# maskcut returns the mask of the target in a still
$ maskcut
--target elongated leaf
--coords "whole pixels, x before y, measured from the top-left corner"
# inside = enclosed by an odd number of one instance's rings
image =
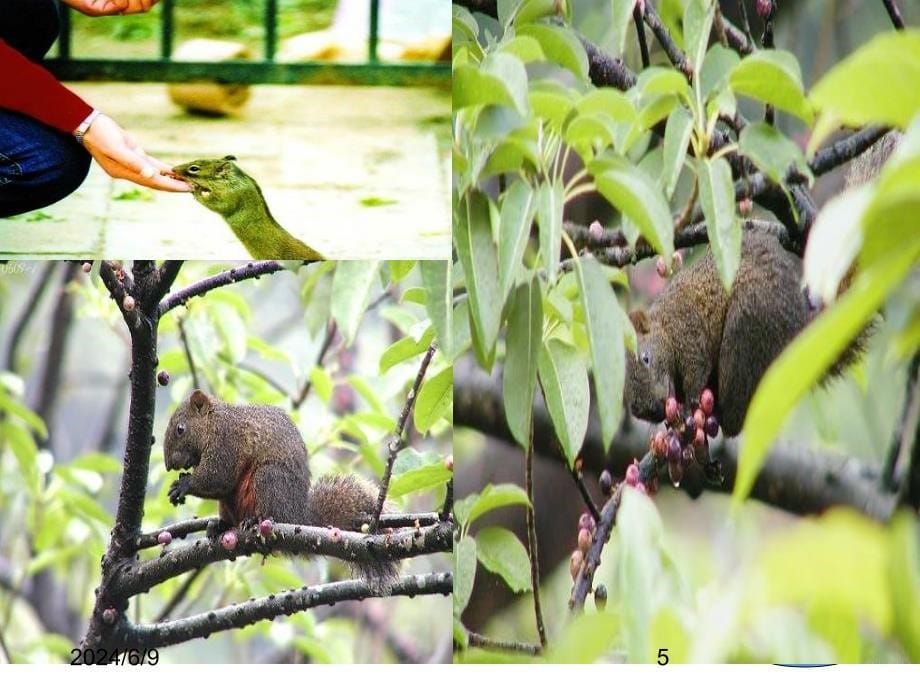
[[[623,56],[624,45],[628,31],[632,23],[632,14],[637,0],[614,0],[611,2],[612,8],[612,17],[610,33],[611,37],[610,42],[614,55],[619,56]]]
[[[793,54],[786,51],[766,49],[760,50],[745,57],[731,73],[730,84],[736,94],[743,95],[771,104],[797,117],[808,125],[814,120],[811,106],[805,97],[800,68],[797,60]]]
[[[589,166],[589,171],[593,174],[598,191],[616,208],[638,227],[639,231],[653,247],[669,262],[673,252],[673,229],[669,207],[660,189],[645,173],[621,156],[603,156]]]
[[[475,540],[467,534],[455,546],[454,586],[453,597],[454,618],[458,619],[468,604],[475,580],[477,557],[477,546]]]
[[[621,92],[611,87],[604,87],[591,90],[581,97],[575,107],[580,115],[604,114],[617,122],[631,122],[636,116],[636,110],[631,100]]]
[[[618,313],[621,309],[611,286],[607,281],[602,267],[592,256],[578,262],[577,267],[580,294],[584,312],[592,363],[592,374],[595,384],[595,397],[601,424],[603,448],[608,449],[617,430],[622,416],[623,389],[625,376],[625,353],[623,333]]]
[[[561,179],[552,184],[548,182],[541,185],[537,192],[537,220],[539,227],[539,244],[544,266],[550,283],[554,282],[557,273],[560,256],[563,213],[564,190]]]
[[[857,256],[862,243],[862,231],[860,221],[871,198],[871,190],[864,189],[850,190],[828,201],[818,215],[811,229],[803,260],[804,279],[811,293],[821,299],[827,305],[836,299],[839,284]]]
[[[529,24],[518,27],[517,34],[534,38],[539,42],[545,56],[549,60],[572,72],[578,79],[587,80],[588,74],[588,60],[583,46],[571,29],[565,27],[545,24]]]
[[[487,55],[479,66],[471,65],[460,65],[455,67],[453,73],[453,106],[456,111],[470,106],[499,105],[513,108],[523,116],[528,112],[527,89],[527,74],[523,62],[515,56],[508,53],[496,52]]]
[[[538,373],[544,396],[557,438],[571,466],[581,448],[587,428],[589,403],[589,391],[587,373],[584,363],[577,349],[557,339],[552,339],[543,344],[538,361]]]
[[[686,156],[693,127],[692,117],[688,111],[681,107],[673,110],[667,121],[663,149],[663,162],[661,183],[668,198],[673,196]]]
[[[528,446],[537,376],[537,363],[542,342],[543,315],[542,310],[542,297],[539,280],[535,276],[528,284],[519,286],[515,292],[508,319],[507,351],[503,377],[503,400],[506,419],[511,433],[522,449]]]
[[[427,433],[436,422],[443,418],[450,421],[452,417],[453,389],[453,367],[448,367],[438,373],[425,379],[419,391],[414,410],[414,421],[417,431],[422,434]]]
[[[714,160],[705,159],[698,161],[697,168],[700,202],[704,212],[710,244],[719,274],[725,289],[729,290],[736,274],[740,259],[741,243],[741,227],[735,211],[735,201],[731,170],[724,158]]]
[[[773,181],[782,184],[790,168],[794,166],[797,171],[805,175],[813,182],[813,176],[802,152],[796,144],[766,122],[748,124],[742,131],[739,140],[739,152],[747,156]]]
[[[920,81],[920,31],[913,29],[879,35],[827,72],[812,89],[810,98],[816,109],[832,112],[834,118],[847,125],[858,126],[872,122],[905,128],[920,110],[920,89],[915,87]]]
[[[519,505],[528,506],[529,502],[526,492],[519,486],[512,484],[499,484],[493,485],[489,484],[479,494],[463,499],[466,503],[462,510],[458,501],[456,516],[461,525],[470,525],[481,516],[495,509],[512,505]]]
[[[377,277],[379,261],[338,261],[334,275],[331,304],[331,313],[344,337],[347,344],[352,343],[367,306],[371,289]]]
[[[792,408],[810,388],[814,386],[844,350],[848,344],[863,328],[891,292],[920,258],[920,239],[915,235],[912,243],[888,254],[873,265],[865,266],[845,295],[835,304],[822,314],[793,341],[767,371],[754,394],[743,427],[743,439],[732,503],[739,504],[747,497],[761,468],[766,453]]]
[[[499,331],[502,305],[496,298],[499,288],[497,251],[492,239],[488,199],[478,191],[471,191],[467,198],[461,201],[454,217],[455,224],[454,241],[459,259],[463,268],[469,299],[474,348],[478,363],[489,370],[494,359],[495,342]]]
[[[496,527],[488,527],[479,531],[476,535],[478,560],[485,568],[501,577],[512,590],[517,593],[531,590],[530,569],[530,563],[526,549],[513,532],[504,528]]]
[[[439,347],[441,352],[448,361],[453,361],[454,354],[453,329],[452,280],[453,264],[451,260],[431,260],[419,262],[422,281],[426,297],[426,311],[433,324]]]
[[[693,70],[698,74],[702,67],[708,44],[715,8],[715,0],[689,0],[685,7],[684,20],[684,34],[687,57],[690,61]]]
[[[382,354],[379,365],[381,374],[385,373],[394,366],[410,359],[427,350],[433,338],[434,334],[433,330],[430,326],[424,333],[421,338],[417,340],[411,336],[403,338],[389,346]]]
[[[534,202],[535,195],[533,190],[524,180],[516,180],[509,188],[503,197],[500,216],[499,253],[500,294],[502,304],[506,301],[513,285],[515,276],[520,267],[529,237],[536,209]]]

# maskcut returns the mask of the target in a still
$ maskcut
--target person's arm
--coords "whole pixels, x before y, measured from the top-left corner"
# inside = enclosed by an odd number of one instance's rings
[[[122,15],[148,12],[160,0],[62,0],[66,4],[78,11],[89,16],[99,16]]]

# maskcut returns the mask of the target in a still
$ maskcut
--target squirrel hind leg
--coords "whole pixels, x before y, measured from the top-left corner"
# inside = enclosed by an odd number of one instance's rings
[[[254,495],[252,502],[255,507],[255,512],[249,511],[237,515],[240,520],[255,518],[261,519],[270,518],[276,522],[294,524],[308,524],[308,493],[309,483],[300,463],[293,462],[271,462],[261,465],[254,471],[251,484]]]

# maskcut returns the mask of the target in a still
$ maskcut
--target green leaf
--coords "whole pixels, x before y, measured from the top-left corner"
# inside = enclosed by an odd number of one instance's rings
[[[18,401],[7,394],[4,387],[0,385],[0,409],[11,417],[17,417],[38,434],[41,439],[46,439],[48,435],[47,428],[42,418],[37,414]]]
[[[534,192],[526,182],[519,179],[510,186],[503,196],[500,213],[499,254],[499,269],[500,283],[499,294],[501,304],[506,301],[513,285],[516,274],[520,268],[530,234],[531,227],[535,213]]]
[[[595,384],[595,396],[602,432],[603,450],[608,449],[619,426],[623,410],[622,402],[625,373],[625,353],[623,333],[618,313],[621,309],[613,290],[606,278],[603,267],[592,257],[586,257],[577,263],[576,268],[592,363],[592,374]]]
[[[523,62],[518,58],[507,53],[496,52],[487,55],[479,66],[469,65],[461,65],[454,68],[452,81],[453,85],[453,107],[456,112],[469,106],[499,105],[513,108],[522,115],[528,114],[527,87],[527,75]]]
[[[309,376],[313,389],[324,404],[328,404],[331,400],[334,388],[334,384],[331,377],[327,371],[319,366],[314,366],[311,370]]]
[[[415,426],[419,433],[426,434],[434,424],[443,418],[450,421],[452,417],[453,387],[453,367],[448,367],[433,376],[426,379],[422,385],[415,404],[414,417]]]
[[[637,115],[635,107],[630,99],[621,92],[611,87],[603,87],[590,90],[581,97],[575,106],[577,112],[581,115],[601,114],[613,119],[615,122],[626,123],[632,122]]]
[[[479,531],[476,535],[478,561],[488,570],[500,576],[513,592],[518,593],[531,590],[530,563],[526,549],[512,532],[504,528],[496,527],[488,527]]]
[[[517,27],[517,36],[530,36],[538,41],[547,59],[572,72],[578,79],[588,81],[588,61],[584,47],[571,29],[560,26],[541,24],[528,24]]]
[[[500,46],[499,50],[515,56],[525,63],[542,61],[547,60],[538,41],[532,37],[526,36],[515,36],[505,42]]]
[[[550,283],[554,282],[557,273],[560,256],[564,198],[563,180],[559,179],[552,184],[548,182],[541,185],[537,191],[537,204],[536,215],[539,228],[539,239],[540,251],[545,269]]]
[[[480,492],[464,499],[465,503],[462,510],[459,501],[455,513],[460,525],[470,525],[481,516],[496,509],[512,505],[530,506],[525,490],[515,484],[499,484],[495,485],[489,484]]]
[[[723,90],[729,83],[729,78],[732,72],[740,62],[740,58],[735,51],[716,43],[708,51],[705,56],[699,79],[704,100],[708,100],[711,94]]]
[[[664,188],[667,197],[672,198],[683,167],[693,128],[693,122],[690,113],[682,107],[673,110],[667,121],[663,149],[663,160],[662,175],[660,183]]]
[[[453,340],[453,327],[452,282],[453,262],[449,260],[420,261],[420,269],[422,280],[426,295],[426,311],[434,327],[440,351],[448,361],[452,362],[455,355],[455,347],[458,343]]]
[[[632,24],[632,14],[637,0],[617,0],[611,2],[612,7],[611,14],[612,14],[609,32],[610,37],[608,45],[611,47],[612,51],[615,56],[622,56],[624,51],[624,45],[629,28]]]
[[[391,260],[386,263],[389,269],[389,277],[391,282],[395,284],[401,282],[412,270],[417,262],[416,260]]]
[[[920,31],[914,28],[905,31],[891,32],[879,35],[828,71],[813,88],[810,95],[811,103],[822,112],[822,119],[829,117],[845,125],[856,127],[869,123],[886,124],[904,129],[920,110],[920,89],[916,88],[920,80]]]
[[[55,565],[62,564],[76,558],[85,551],[85,546],[82,542],[78,542],[65,547],[47,549],[32,559],[29,563],[26,569],[26,574],[30,576]]]
[[[0,425],[0,436],[12,451],[17,462],[18,470],[28,491],[31,498],[35,499],[41,494],[41,477],[38,466],[37,459],[38,449],[31,434],[19,426],[9,421],[2,421]]]
[[[775,106],[795,116],[807,124],[811,124],[814,116],[810,105],[804,94],[800,68],[797,60],[792,53],[780,50],[765,49],[759,50],[744,58],[731,73],[730,80],[731,87],[736,94],[747,96]]]
[[[715,2],[711,0],[690,0],[685,7],[684,20],[684,39],[687,57],[690,62],[694,72],[698,74],[702,67],[706,53],[715,9]]]
[[[410,336],[402,338],[388,347],[381,356],[379,365],[381,374],[385,373],[394,366],[404,362],[426,351],[433,339],[434,333],[432,327],[429,327],[418,341]]]
[[[805,393],[816,384],[854,338],[865,326],[891,292],[920,258],[920,238],[915,235],[912,243],[899,247],[874,264],[862,267],[861,271],[844,296],[814,320],[783,352],[767,371],[752,398],[742,432],[743,438],[732,502],[737,506],[748,496],[767,452],[788,414]]]
[[[502,305],[495,297],[499,294],[498,263],[496,248],[492,240],[489,201],[483,194],[474,190],[459,205],[454,216],[454,242],[460,262],[463,268],[469,299],[474,348],[478,363],[486,369],[491,369],[500,324]]]
[[[347,346],[353,342],[368,303],[371,289],[376,280],[379,265],[378,261],[366,261],[354,260],[337,262],[334,274],[331,303],[331,314],[343,335]]]
[[[542,297],[539,280],[534,276],[529,284],[519,286],[514,294],[509,313],[506,343],[506,358],[503,373],[503,403],[508,427],[518,444],[526,449],[529,443],[532,414],[537,375],[537,362],[541,347],[543,319],[542,308]]]
[[[892,599],[891,606],[894,616],[893,626],[895,634],[900,641],[912,663],[920,663],[920,618],[915,612],[920,609],[920,533],[916,519],[906,510],[902,510],[894,518],[890,530],[886,573]]]
[[[739,152],[752,160],[756,166],[772,180],[782,185],[789,170],[794,167],[813,183],[814,178],[802,152],[797,145],[773,127],[764,122],[750,124],[742,130],[739,140]]]
[[[577,94],[556,81],[543,80],[532,84],[528,96],[529,102],[535,116],[545,123],[549,129],[560,132],[571,110],[575,107]]]
[[[652,66],[640,72],[635,88],[643,99],[650,96],[671,95],[689,98],[689,87],[686,77],[675,68],[667,68],[660,66]]]
[[[102,474],[119,474],[122,470],[122,464],[117,459],[110,455],[96,452],[97,453],[88,453],[80,456],[67,466],[71,469],[77,469],[93,471]]]
[[[860,221],[872,197],[871,190],[866,188],[848,190],[827,202],[820,211],[809,234],[803,261],[804,280],[811,294],[820,298],[823,303],[830,304],[836,299],[839,285],[855,259],[862,243],[862,231]]]
[[[700,202],[704,212],[710,244],[720,277],[726,290],[730,289],[739,265],[741,246],[741,227],[735,211],[735,197],[731,169],[724,157],[715,160],[705,159],[697,161],[697,168]]]
[[[474,539],[467,535],[462,538],[455,546],[454,585],[453,600],[454,618],[459,620],[469,601],[472,591],[475,579],[477,560],[477,545]]]
[[[547,15],[554,15],[556,12],[556,0],[524,0],[517,12],[514,14],[513,25],[518,26],[533,22]]]
[[[576,348],[558,339],[552,339],[543,344],[538,361],[538,373],[544,396],[557,438],[571,466],[581,448],[587,428],[589,407],[590,403],[587,372],[580,354]]]
[[[388,491],[388,495],[395,498],[411,493],[427,490],[444,484],[449,481],[452,475],[451,471],[445,467],[443,460],[437,453],[419,453],[413,449],[408,448],[400,451],[394,464],[393,475]]]
[[[661,190],[645,173],[621,156],[606,156],[596,160],[589,166],[589,170],[594,176],[597,189],[612,205],[637,226],[640,232],[651,245],[669,262],[673,253],[673,230],[670,210]]]

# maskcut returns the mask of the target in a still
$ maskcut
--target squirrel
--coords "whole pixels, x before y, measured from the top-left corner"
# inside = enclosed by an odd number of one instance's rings
[[[770,364],[818,312],[802,287],[802,264],[800,258],[782,247],[777,237],[767,232],[746,232],[743,237],[740,263],[730,291],[726,292],[718,275],[711,249],[696,263],[678,272],[648,311],[635,311],[629,314],[637,335],[637,355],[626,354],[625,400],[635,416],[657,423],[665,418],[665,399],[671,395],[687,403],[697,400],[706,387],[714,392],[716,416],[725,437],[739,435],[754,391]],[[901,139],[901,134],[892,130],[849,165],[846,187],[865,183],[877,174]],[[840,375],[862,352],[874,326],[871,322],[834,363],[824,380]],[[853,276],[851,271],[840,287],[845,290]]]
[[[172,176],[190,184],[193,197],[201,204],[222,216],[254,259],[291,259],[320,260],[324,258],[321,254],[287,232],[272,216],[258,184],[237,165],[235,156],[229,155],[221,159],[200,159],[172,168]]]
[[[349,531],[361,531],[376,510],[377,492],[371,484],[353,475],[322,476],[311,485],[306,447],[298,430],[285,412],[274,406],[228,404],[196,388],[177,408],[169,421],[164,439],[164,455],[167,470],[184,470],[167,491],[172,505],[182,504],[187,495],[218,500],[220,521],[207,530],[212,535],[231,526],[269,518],[278,522],[338,528]],[[392,561],[357,562],[353,568],[368,581],[384,585],[396,577],[396,567]]]

